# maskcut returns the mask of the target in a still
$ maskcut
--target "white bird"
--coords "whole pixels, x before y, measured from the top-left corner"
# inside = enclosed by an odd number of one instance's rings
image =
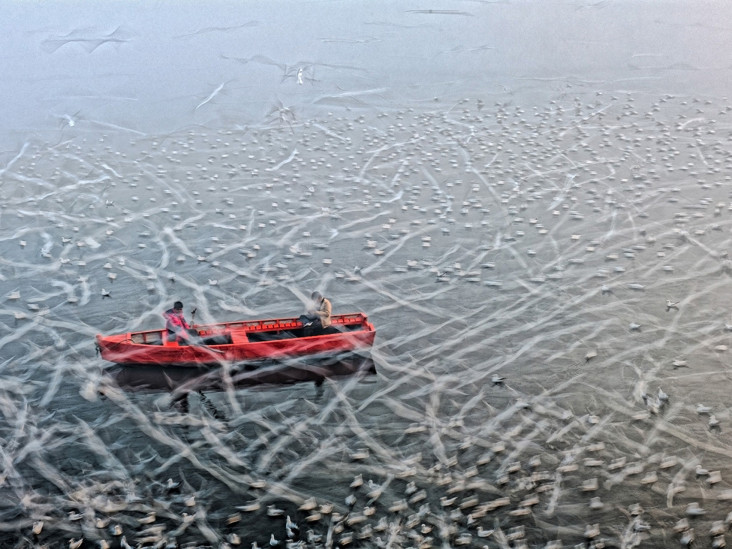
[[[678,308],[679,302],[673,302],[669,299],[667,299],[666,302],[666,307],[667,311],[674,309],[678,310]]]
[[[151,511],[144,517],[137,520],[141,524],[151,524],[155,522],[156,520],[156,515],[155,511]]]
[[[286,518],[286,526],[287,538],[291,538],[295,537],[295,533],[300,530],[299,529],[298,525],[292,521],[289,515],[287,515]]]
[[[693,528],[689,528],[683,532],[680,538],[680,541],[683,546],[690,547],[693,545],[695,539],[694,532]]]
[[[696,410],[698,414],[703,415],[710,415],[712,410],[711,407],[700,404],[697,404],[697,406]]]
[[[269,505],[267,509],[267,515],[271,517],[275,517],[284,515],[284,511],[283,510],[278,508],[274,505]]]
[[[280,542],[275,538],[274,534],[271,534],[270,540],[269,542],[270,546],[274,547],[278,546]]]
[[[600,528],[598,523],[591,525],[587,525],[584,534],[585,538],[590,539],[600,536]]]
[[[717,470],[715,471],[711,471],[708,476],[707,478],[707,482],[711,485],[717,484],[718,483],[722,481],[721,471]]]

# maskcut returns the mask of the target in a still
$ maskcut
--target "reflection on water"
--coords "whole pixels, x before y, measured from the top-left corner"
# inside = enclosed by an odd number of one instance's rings
[[[327,357],[288,359],[280,361],[262,361],[257,363],[237,365],[232,369],[217,368],[209,369],[189,367],[127,366],[121,366],[111,369],[109,373],[119,388],[132,391],[164,391],[180,394],[199,391],[225,391],[231,388],[237,389],[265,385],[282,385],[311,382],[320,387],[326,378],[338,378],[357,375],[362,376],[374,375],[376,371],[375,361],[370,357],[354,354]]]
[[[727,301],[732,223],[729,68],[716,66],[729,40],[725,13],[659,3],[550,3],[476,3],[459,7],[392,4],[319,18],[333,6],[316,2],[287,9],[258,6],[244,16],[232,8],[201,21],[188,12],[156,30],[155,19],[108,28],[96,20],[90,31],[69,12],[54,27],[12,28],[0,40],[34,43],[31,65],[20,52],[6,59],[48,82],[8,101],[30,100],[52,124],[31,117],[12,126],[0,156],[0,353],[0,545],[11,547],[222,547],[242,545],[293,547],[665,547],[689,543],[719,547],[726,543],[732,471],[728,397],[732,322]],[[94,335],[162,327],[161,313],[179,298],[203,322],[298,315],[315,288],[332,300],[334,312],[366,311],[378,331],[370,358],[343,357],[204,371],[113,367],[94,355]],[[642,32],[628,34],[628,10],[647,23]]]

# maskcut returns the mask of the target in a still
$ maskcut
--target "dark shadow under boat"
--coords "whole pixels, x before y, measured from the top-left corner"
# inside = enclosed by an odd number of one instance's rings
[[[223,391],[230,387],[239,388],[312,382],[319,386],[327,378],[335,378],[373,375],[377,372],[372,356],[355,353],[347,353],[334,356],[290,359],[243,364],[227,370],[223,368],[199,368],[167,366],[116,366],[106,370],[122,390],[179,393],[209,391]]]

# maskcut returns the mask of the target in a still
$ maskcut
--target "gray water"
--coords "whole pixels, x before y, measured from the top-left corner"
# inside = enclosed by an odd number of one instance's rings
[[[0,231],[0,411],[0,537],[2,547],[245,546],[359,547],[674,547],[695,537],[695,547],[721,546],[727,533],[732,487],[729,392],[732,319],[729,310],[732,157],[729,89],[730,11],[723,3],[579,2],[373,2],[151,4],[7,3],[0,26],[4,67]],[[117,367],[95,355],[94,335],[160,327],[162,312],[178,299],[203,322],[299,315],[315,288],[331,298],[335,313],[364,311],[377,327],[371,354],[246,367],[231,364],[208,372]]]

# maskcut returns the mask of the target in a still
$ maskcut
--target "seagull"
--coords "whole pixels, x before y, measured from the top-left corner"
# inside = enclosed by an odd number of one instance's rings
[[[701,404],[697,404],[696,410],[698,414],[703,415],[710,415],[712,410],[712,408]]]
[[[305,511],[310,511],[316,508],[317,504],[315,498],[309,498],[303,502],[298,509],[298,510]]]
[[[650,413],[656,415],[660,411],[661,403],[658,399],[652,399],[648,394],[644,392],[641,396],[647,408]]]
[[[493,374],[491,380],[494,385],[501,385],[505,382],[505,377],[503,377],[497,374]]]
[[[267,511],[267,515],[271,517],[283,516],[284,512],[283,510],[278,508],[274,505],[269,505]]]
[[[722,481],[721,473],[718,469],[717,471],[711,471],[707,479],[707,481],[711,486]]]
[[[361,474],[360,474],[355,477],[354,478],[350,485],[351,488],[358,488],[363,485],[363,479]]]
[[[597,524],[591,525],[587,525],[584,534],[585,538],[590,539],[597,537],[600,535],[600,531],[599,524],[595,523]]]
[[[690,516],[698,516],[703,515],[707,512],[702,508],[701,508],[697,502],[692,502],[687,505],[686,514]]]
[[[295,538],[295,533],[299,531],[298,525],[292,521],[288,514],[286,517],[286,532],[288,538]]]
[[[691,547],[693,544],[695,539],[694,536],[694,532],[693,528],[689,528],[682,533],[680,540],[681,544],[687,547]]]
[[[155,522],[156,520],[156,515],[155,511],[150,511],[147,516],[142,518],[138,519],[139,524],[151,524]]]
[[[679,302],[673,302],[669,299],[667,299],[666,302],[666,310],[668,311],[672,309],[676,309],[677,310],[679,309],[678,304],[679,306]]]
[[[109,297],[111,297],[111,293],[107,290],[103,288],[102,289],[101,291],[102,299]]]

